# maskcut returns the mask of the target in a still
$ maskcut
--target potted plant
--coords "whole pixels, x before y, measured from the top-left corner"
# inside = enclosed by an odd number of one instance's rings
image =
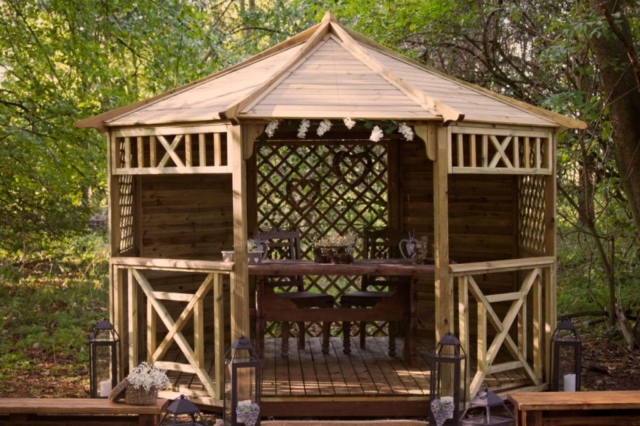
[[[357,241],[357,235],[344,235],[344,236],[332,234],[321,238],[315,241],[313,245],[314,256],[314,260],[319,263],[345,264],[352,263],[354,259],[353,255]]]
[[[170,383],[165,370],[156,367],[143,362],[135,368],[133,372],[127,376],[126,380],[128,383],[125,390],[125,403],[132,405],[151,405],[156,402],[159,390],[162,390],[168,387]]]
[[[258,404],[253,402],[250,400],[245,400],[239,402],[236,408],[236,418],[238,423],[242,423],[248,426],[254,426],[257,422],[259,416],[260,408]]]

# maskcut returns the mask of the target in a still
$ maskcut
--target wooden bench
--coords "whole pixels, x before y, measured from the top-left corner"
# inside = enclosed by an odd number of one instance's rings
[[[165,399],[158,399],[155,405],[143,406],[136,406],[112,402],[106,399],[68,398],[63,399],[55,398],[0,398],[0,426],[28,426],[32,425],[67,426],[112,426],[123,425],[156,426],[170,401]]]
[[[516,418],[516,426],[568,426],[591,425],[640,426],[640,391],[599,391],[595,392],[518,392],[508,393],[508,398],[514,407],[514,414]]]

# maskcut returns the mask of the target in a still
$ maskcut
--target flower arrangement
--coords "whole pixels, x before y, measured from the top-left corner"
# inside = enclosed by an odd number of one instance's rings
[[[377,125],[373,127],[372,132],[369,139],[374,142],[378,142],[384,137],[384,133],[381,128]]]
[[[339,264],[352,263],[356,244],[358,239],[356,235],[344,235],[344,236],[333,234],[321,238],[315,241],[313,245],[314,259],[317,263],[328,263]]]
[[[306,134],[310,126],[310,121],[307,119],[303,119],[300,124],[298,131],[297,137],[303,139],[306,137]]]
[[[254,426],[257,422],[260,410],[259,404],[253,402],[250,400],[244,400],[239,402],[236,408],[236,416],[238,423],[243,423],[248,426]]]
[[[143,388],[149,392],[154,388],[160,390],[167,388],[170,384],[170,382],[166,374],[166,370],[161,369],[143,362],[135,368],[133,372],[126,377],[130,385],[135,388]]]
[[[434,418],[438,426],[442,426],[448,418],[452,420],[455,406],[453,397],[446,396],[439,399],[435,398],[431,403],[431,410]]]
[[[322,121],[321,121],[317,129],[317,136],[321,136],[328,131],[329,131],[332,126],[332,124],[330,120],[326,119]]]

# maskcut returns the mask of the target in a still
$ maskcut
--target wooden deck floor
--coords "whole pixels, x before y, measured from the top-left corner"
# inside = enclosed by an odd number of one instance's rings
[[[360,349],[357,335],[351,342],[351,355],[343,354],[343,343],[340,337],[331,337],[330,350],[326,355],[321,352],[321,337],[307,337],[305,349],[299,349],[295,337],[289,340],[289,358],[281,357],[281,339],[265,339],[262,397],[288,398],[293,397],[374,397],[378,396],[409,397],[429,396],[430,376],[430,359],[433,348],[432,339],[422,338],[417,341],[419,357],[418,365],[410,367],[401,356],[388,357],[388,337],[367,337],[367,350]],[[485,384],[492,389],[503,391],[526,385],[527,381],[523,373],[512,372],[498,373],[487,377]],[[196,376],[191,374],[173,372],[169,374],[175,388],[185,392],[202,392],[202,386]],[[397,343],[397,354],[403,354],[403,338],[398,338]],[[475,371],[474,354],[471,355],[471,372]],[[179,360],[180,354],[176,350],[174,354]],[[213,366],[213,361],[209,359],[207,365]]]
[[[330,351],[326,355],[321,352],[321,338],[308,338],[305,349],[299,349],[295,338],[289,341],[289,358],[281,357],[281,339],[270,339],[265,344],[265,360],[263,372],[263,396],[276,396],[280,397],[295,396],[420,396],[429,394],[429,358],[431,349],[422,344],[419,345],[420,360],[417,366],[412,368],[400,357],[391,357],[387,355],[388,337],[367,337],[367,350],[360,349],[358,339],[351,340],[351,355],[344,354],[342,338],[332,337],[330,344]],[[403,350],[403,340],[397,339],[397,353],[401,354]]]

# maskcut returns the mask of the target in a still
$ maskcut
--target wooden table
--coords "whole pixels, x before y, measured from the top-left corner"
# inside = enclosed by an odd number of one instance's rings
[[[106,399],[74,398],[0,398],[0,426],[8,425],[15,426],[46,425],[57,426],[61,425],[74,426],[103,426],[122,425],[155,426],[169,403],[168,399],[158,399],[156,404],[147,406],[136,406],[112,402]]]
[[[417,365],[418,357],[415,341],[417,336],[418,313],[417,302],[417,279],[422,276],[434,276],[434,265],[418,265],[405,260],[357,260],[350,264],[323,264],[308,260],[265,260],[261,263],[248,265],[249,274],[257,277],[256,301],[258,316],[257,321],[282,320],[283,316],[289,321],[333,321],[338,322],[347,321],[356,322],[387,321],[401,310],[408,313],[405,319],[405,333],[404,357],[412,366]],[[383,300],[371,309],[328,308],[299,309],[291,302],[274,294],[273,289],[265,285],[264,277],[273,276],[361,276],[363,275],[386,276],[391,277],[400,276],[411,277],[410,285],[398,285],[394,295]],[[262,306],[269,306],[269,311],[277,311],[278,318],[271,318],[268,312],[263,314]]]
[[[640,426],[640,391],[596,391],[594,392],[516,392],[508,394],[508,398],[514,407],[514,414],[516,418],[516,426],[543,426],[611,425],[620,426]]]

